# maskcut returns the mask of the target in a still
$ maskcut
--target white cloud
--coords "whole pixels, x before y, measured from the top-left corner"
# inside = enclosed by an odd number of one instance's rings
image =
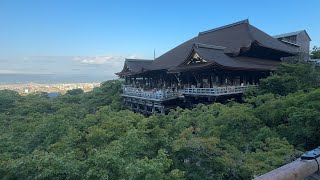
[[[19,72],[12,70],[0,70],[0,74],[16,74]]]
[[[83,64],[94,64],[98,65],[107,64],[112,66],[117,65],[120,63],[122,64],[125,58],[137,58],[140,56],[132,55],[128,56],[122,55],[108,55],[106,56],[78,56],[73,58],[74,61],[77,61]]]
[[[32,56],[20,57],[8,59],[0,59],[0,74],[37,74],[42,75],[42,74],[65,75],[85,75],[89,77],[102,77],[106,79],[112,79],[117,77],[114,73],[121,71],[123,67],[124,62],[125,58],[142,58],[142,56],[135,55],[121,54],[117,54],[113,55],[97,56]],[[2,68],[7,67],[9,68]]]
[[[32,75],[40,74],[38,75],[45,74],[51,74],[49,73],[40,72],[32,71],[33,72],[28,71],[24,71],[10,70],[1,70],[0,68],[0,74],[34,74]]]
[[[74,61],[82,65],[82,66],[89,65],[95,65],[95,66],[90,68],[91,69],[95,69],[106,75],[114,77],[118,77],[117,76],[113,74],[122,70],[125,58],[130,58],[132,59],[137,58],[141,58],[141,56],[133,55],[107,55],[105,56],[77,56],[73,58],[73,62]],[[91,66],[87,67],[89,68]]]

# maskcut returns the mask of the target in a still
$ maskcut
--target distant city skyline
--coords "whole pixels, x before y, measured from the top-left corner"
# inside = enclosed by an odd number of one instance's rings
[[[54,75],[58,74],[79,77],[89,76],[107,80],[117,78],[114,73],[121,70],[124,58],[140,58],[153,59],[154,48],[157,57],[183,42],[197,35],[198,32],[207,30],[245,19],[249,18],[250,23],[271,35],[280,34],[305,29],[312,39],[311,48],[316,45],[320,47],[320,28],[318,8],[320,5],[320,1],[296,1],[290,0],[278,1],[274,0],[264,1],[186,1],[129,1],[121,1],[51,0],[46,1],[36,0],[25,1],[11,0],[2,0],[0,7],[0,74]]]

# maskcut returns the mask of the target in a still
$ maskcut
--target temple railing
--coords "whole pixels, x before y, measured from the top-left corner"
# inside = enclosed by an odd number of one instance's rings
[[[123,92],[122,96],[133,97],[137,97],[141,99],[156,100],[160,101],[165,100],[177,98],[181,95],[179,92],[175,92],[171,91],[165,89],[155,90],[146,91],[140,88],[134,88],[130,86],[123,86]]]
[[[237,94],[242,93],[248,89],[249,88],[253,87],[257,87],[257,85],[248,85],[246,86],[228,86],[224,87],[206,88],[186,88],[180,91],[182,94],[189,95],[197,95],[212,96],[216,96],[233,94]]]
[[[217,96],[233,94],[238,94],[242,93],[251,87],[257,87],[257,85],[237,86],[216,87],[212,88],[187,88],[181,89],[177,91],[173,91],[168,89],[148,90],[144,90],[140,88],[135,88],[129,85],[123,85],[122,88],[123,88],[123,92],[122,96],[130,97],[134,97],[142,99],[153,100],[161,101],[171,99],[177,98],[184,95],[213,96]]]

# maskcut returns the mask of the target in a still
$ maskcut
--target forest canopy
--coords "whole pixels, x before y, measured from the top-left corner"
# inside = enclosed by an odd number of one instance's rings
[[[17,92],[5,90],[0,92],[0,175],[4,179],[140,179],[249,179],[267,172],[293,160],[304,151],[320,146],[319,134],[320,130],[320,77],[319,68],[309,64],[284,64],[278,70],[265,79],[261,80],[259,88],[249,90],[243,98],[243,104],[232,101],[226,104],[215,103],[210,105],[198,105],[192,109],[174,109],[167,115],[156,114],[148,117],[126,110],[121,101],[120,93],[121,81],[108,81],[103,83],[91,92],[85,93],[80,90],[73,90],[57,98],[48,98],[44,93],[37,93],[26,96],[20,96]]]
[[[311,59],[320,59],[320,47],[314,46],[311,52],[310,53]]]

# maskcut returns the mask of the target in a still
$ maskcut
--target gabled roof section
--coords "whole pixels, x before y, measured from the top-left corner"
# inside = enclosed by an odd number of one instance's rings
[[[307,32],[305,30],[302,30],[298,31],[292,32],[276,35],[272,37],[277,38],[281,38],[285,37],[294,36],[299,34],[303,32],[306,33],[310,41],[311,41],[311,39]]]
[[[257,28],[251,25],[249,25],[250,34],[252,35],[253,39],[263,46],[264,47],[266,47],[272,49],[289,53],[294,54],[298,53],[298,48],[293,47],[282,43],[277,39],[269,35]]]
[[[197,51],[200,51],[197,49],[203,49],[214,50],[221,51],[224,55],[223,51],[225,48],[226,47],[211,45],[200,43],[195,43],[193,46],[192,50],[189,53],[188,57],[177,66],[177,67],[186,66],[191,66],[195,64],[193,64],[188,63],[192,58],[196,57],[203,60],[199,62],[205,63],[203,62],[207,63],[208,61],[209,60],[210,63],[211,59],[203,59],[198,53]]]
[[[201,58],[206,61],[206,63],[202,63],[187,65],[183,62],[177,67],[169,69],[169,73],[182,72],[184,71],[197,70],[205,68],[218,67],[227,69],[250,70],[258,70],[271,71],[276,69],[281,62],[273,60],[256,58],[248,57],[231,57],[225,54],[221,48],[207,48],[194,46],[190,54],[190,58],[193,54],[196,54]]]
[[[195,52],[199,54],[200,57],[218,66],[222,66],[226,68],[234,69],[238,69],[259,70],[273,70],[281,63],[278,61],[270,60],[266,60],[258,58],[242,57],[230,57],[227,55],[223,53],[223,51],[216,49],[212,49],[199,48],[195,49]]]
[[[138,74],[144,72],[146,69],[147,71],[149,67],[153,61],[154,60],[140,59],[125,59],[124,66],[121,72],[114,74],[121,75],[129,75]]]
[[[244,20],[231,24],[214,29],[208,31],[200,32],[198,36],[191,39],[183,43],[164,54],[154,60],[151,66],[150,65],[151,70],[155,70],[168,69],[176,67],[180,64],[189,56],[190,52],[195,44],[204,44],[208,45],[221,46],[226,48],[222,52],[233,56],[238,56],[243,49],[250,49],[251,45],[254,43],[264,47],[278,51],[284,52],[284,57],[289,56],[293,56],[298,52],[298,48],[285,44],[281,42],[267,34],[255,27],[249,24],[249,20]]]

